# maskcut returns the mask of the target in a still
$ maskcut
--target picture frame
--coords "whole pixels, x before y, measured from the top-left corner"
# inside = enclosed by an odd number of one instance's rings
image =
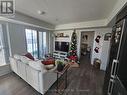
[[[64,33],[57,33],[57,37],[63,37],[64,35]]]
[[[104,41],[109,41],[111,38],[111,33],[106,33],[104,36]]]
[[[64,33],[60,33],[60,37],[63,37],[64,35]]]

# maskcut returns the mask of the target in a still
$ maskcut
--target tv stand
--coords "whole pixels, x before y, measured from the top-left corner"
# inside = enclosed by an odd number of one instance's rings
[[[54,53],[53,51],[53,56],[55,59],[66,60],[67,60],[67,52],[55,51]]]

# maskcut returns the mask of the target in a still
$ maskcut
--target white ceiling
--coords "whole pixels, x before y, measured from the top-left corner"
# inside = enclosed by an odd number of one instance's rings
[[[22,13],[33,17],[39,19],[56,25],[60,24],[64,24],[76,22],[82,22],[95,20],[99,20],[104,19],[108,17],[110,12],[111,12],[114,6],[117,1],[118,0],[15,0],[16,4],[16,11],[18,11]],[[45,15],[40,15],[36,12],[39,10],[47,12],[46,13]]]

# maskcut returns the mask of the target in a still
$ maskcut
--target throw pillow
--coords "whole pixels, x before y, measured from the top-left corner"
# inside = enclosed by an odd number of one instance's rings
[[[33,56],[32,57],[31,53],[26,53],[28,54],[23,55],[32,60],[35,60]]]
[[[51,64],[55,65],[55,61],[53,60],[45,60],[40,62],[42,62],[42,64],[47,65],[51,65]]]
[[[20,60],[20,55],[16,54],[14,54],[14,58],[18,60]]]

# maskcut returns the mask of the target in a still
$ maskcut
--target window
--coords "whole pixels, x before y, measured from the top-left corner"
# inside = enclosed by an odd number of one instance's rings
[[[26,30],[26,38],[27,48],[27,52],[31,53],[35,58],[38,58],[38,53],[37,49],[38,51],[37,46],[37,31],[35,30],[26,29],[25,32]]]
[[[30,52],[34,57],[39,59],[44,58],[44,57],[48,50],[47,51],[47,46],[46,41],[47,43],[46,37],[47,39],[46,34],[46,32],[43,32],[30,29],[27,29],[25,30],[26,34],[26,38],[27,48],[27,52]]]
[[[0,28],[0,66],[5,65],[6,64],[5,55],[5,50],[3,42],[4,38],[3,40],[3,34]],[[2,28],[2,27],[1,26],[1,28]]]
[[[47,52],[46,37],[46,32],[39,32],[39,58],[44,58],[44,57]]]

